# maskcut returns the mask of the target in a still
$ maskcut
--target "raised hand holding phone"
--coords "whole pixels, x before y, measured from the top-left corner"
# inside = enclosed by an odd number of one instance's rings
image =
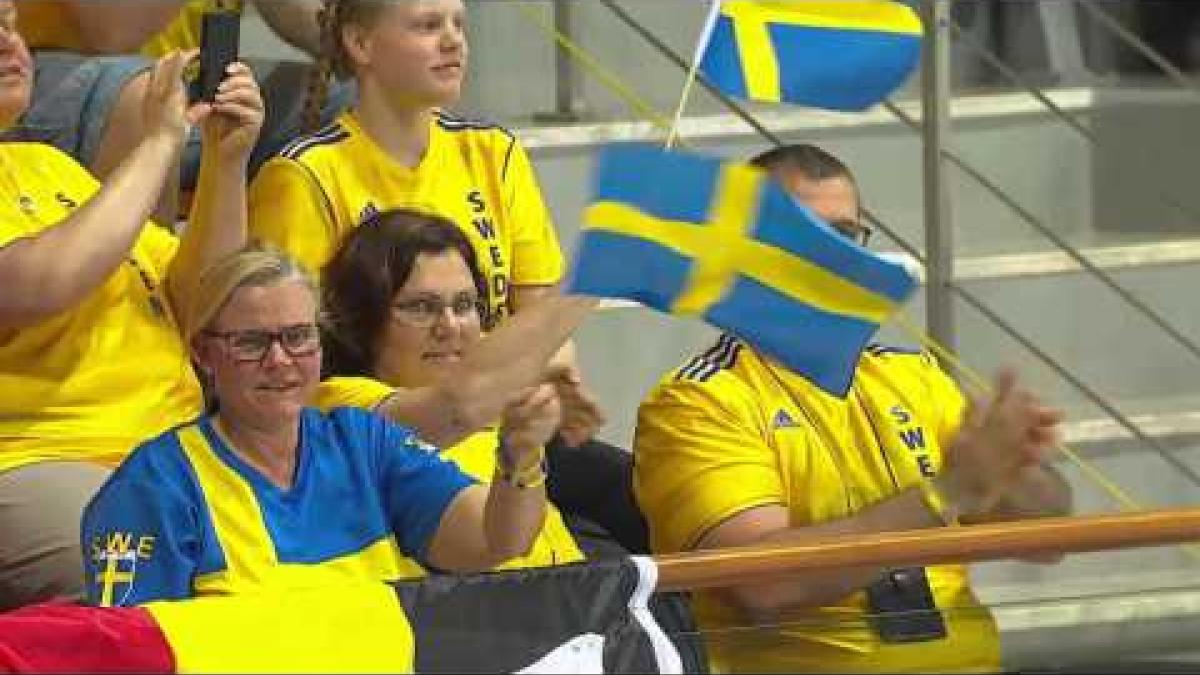
[[[205,12],[202,18],[202,31],[198,73],[191,85],[190,97],[193,102],[214,102],[218,88],[228,73],[229,66],[238,60],[241,18],[240,11],[236,9],[219,8]]]

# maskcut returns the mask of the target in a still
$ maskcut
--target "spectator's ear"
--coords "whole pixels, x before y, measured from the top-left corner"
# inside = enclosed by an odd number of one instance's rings
[[[344,66],[352,72],[357,65],[369,65],[372,57],[372,36],[371,29],[348,22],[342,28],[340,35],[334,37],[341,41],[342,52],[348,60]]]
[[[215,340],[209,338],[202,333],[199,333],[191,339],[192,360],[198,370],[205,380],[211,379],[213,368],[213,359],[217,356],[214,351]]]

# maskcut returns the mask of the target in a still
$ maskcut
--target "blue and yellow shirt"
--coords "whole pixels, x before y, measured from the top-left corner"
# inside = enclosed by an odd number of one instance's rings
[[[548,502],[543,525],[530,550],[524,555],[513,558],[495,567],[496,570],[522,569],[560,565],[584,561],[585,557],[556,507]],[[394,387],[373,379],[362,377],[333,377],[322,381],[317,394],[316,405],[319,409],[327,410],[345,406],[373,410],[396,391]],[[499,444],[499,429],[493,425],[476,432],[452,446],[441,449],[441,456],[456,465],[468,475],[482,483],[489,483],[495,475],[497,464],[496,448]],[[423,576],[427,571],[416,562],[406,558],[403,570],[405,578]]]
[[[794,528],[844,518],[913,486],[941,470],[945,449],[957,430],[965,404],[959,390],[928,355],[874,347],[863,353],[849,395],[835,398],[802,377],[766,359],[731,336],[723,336],[713,348],[667,375],[640,406],[635,441],[634,490],[649,524],[654,552],[666,553],[692,550],[708,531],[742,511],[771,504],[786,507]],[[855,592],[833,606],[789,610],[782,626],[746,630],[748,619],[714,593],[697,594],[696,616],[704,630],[714,672],[822,672],[995,671],[1000,667],[998,633],[991,616],[973,595],[964,565],[942,565],[926,569],[935,601],[946,617],[947,639],[903,644],[883,643],[867,622],[865,592]]]
[[[99,491],[83,514],[82,540],[89,601],[106,606],[124,606],[196,596],[336,586],[340,584],[399,578],[403,556],[423,560],[445,510],[472,480],[404,428],[364,411],[344,407],[325,414],[310,408],[302,413],[300,449],[293,486],[286,490],[276,487],[229,449],[207,417],[168,432],[140,446]]]

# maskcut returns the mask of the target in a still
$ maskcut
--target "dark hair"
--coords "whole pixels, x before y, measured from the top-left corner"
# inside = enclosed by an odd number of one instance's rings
[[[773,172],[788,170],[798,171],[811,180],[824,180],[834,178],[845,178],[857,187],[857,183],[850,169],[838,158],[821,148],[810,144],[779,145],[754,157],[749,164]]]
[[[389,315],[393,296],[409,279],[419,255],[456,251],[461,255],[469,270],[481,301],[481,321],[485,328],[491,324],[487,309],[488,284],[479,267],[475,250],[460,229],[452,222],[439,216],[408,209],[396,209],[372,215],[349,234],[322,273],[325,345],[323,369],[325,376],[371,375],[377,356],[377,341]]]

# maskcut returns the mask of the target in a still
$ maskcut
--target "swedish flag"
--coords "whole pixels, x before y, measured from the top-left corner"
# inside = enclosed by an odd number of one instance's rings
[[[724,0],[714,23],[709,28],[708,39],[701,58],[700,71],[716,86],[734,97],[777,103],[786,102],[836,110],[861,110],[878,103],[903,84],[919,60],[922,23],[914,11],[904,3],[891,0],[841,0],[823,1],[801,0]]]
[[[574,293],[632,299],[665,312],[702,318],[742,338],[832,394],[846,395],[862,349],[883,321],[915,291],[916,281],[901,267],[853,243],[795,201],[765,173],[752,167],[635,144],[608,146],[599,155],[592,203],[587,207],[569,288]]]

